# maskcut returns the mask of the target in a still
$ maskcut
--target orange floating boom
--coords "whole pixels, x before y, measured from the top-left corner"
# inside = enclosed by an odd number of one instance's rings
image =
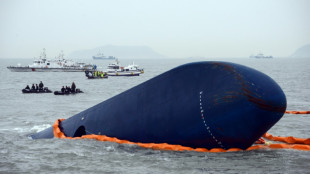
[[[159,150],[185,151],[207,152],[211,152],[215,153],[220,152],[228,152],[243,151],[242,149],[238,148],[231,148],[227,150],[220,148],[214,148],[209,150],[205,148],[193,148],[179,145],[175,145],[164,143],[138,143],[132,142],[125,140],[121,140],[113,137],[109,137],[104,135],[93,135],[95,134],[88,135],[84,135],[80,137],[73,137],[75,138],[65,136],[65,134],[60,130],[59,126],[60,122],[64,120],[65,119],[59,119],[54,122],[53,129],[54,137],[62,139],[92,139],[100,141],[105,141],[114,142],[122,144],[134,144],[144,148],[149,148]],[[274,141],[276,141],[284,138],[288,138],[290,140],[287,142],[298,143],[302,142],[305,144],[278,144],[262,145],[258,145],[252,146],[245,150],[247,150],[247,151],[259,149],[265,149],[269,148],[274,149],[292,149],[297,150],[310,151],[310,138],[307,139],[293,138],[293,142],[291,137],[280,137],[280,139],[271,135],[267,133],[263,137]]]
[[[310,114],[310,111],[285,111],[286,114]]]

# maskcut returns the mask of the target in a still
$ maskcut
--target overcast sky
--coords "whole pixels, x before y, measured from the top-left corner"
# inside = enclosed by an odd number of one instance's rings
[[[247,57],[260,51],[266,55],[281,56],[290,56],[297,48],[310,43],[310,0],[304,0],[173,0],[40,0],[0,0],[0,58],[32,58],[41,52],[42,48],[46,48],[48,56],[55,57],[62,50],[68,54],[74,50],[89,49],[107,45],[130,46],[149,46],[155,51],[168,57],[189,57],[193,56],[216,57]]]

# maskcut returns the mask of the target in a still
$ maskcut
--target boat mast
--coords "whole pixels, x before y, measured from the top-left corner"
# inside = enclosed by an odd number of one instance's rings
[[[44,48],[43,47],[43,51],[40,56],[40,59],[44,60],[42,61],[45,62],[46,60],[46,49]]]

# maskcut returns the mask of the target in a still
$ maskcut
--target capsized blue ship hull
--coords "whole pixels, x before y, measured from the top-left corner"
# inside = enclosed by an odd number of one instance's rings
[[[248,67],[232,63],[224,62],[207,61],[187,64],[177,67],[94,106],[71,117],[61,122],[60,127],[67,137],[78,137],[87,134],[104,135],[134,142],[151,143],[161,143],[176,144],[195,148],[200,147],[209,149],[214,148],[238,148],[245,149],[249,147],[275,124],[283,115],[286,109],[286,98],[282,90],[276,82],[268,76],[258,71]],[[31,136],[35,139],[54,137],[52,128],[47,129]]]

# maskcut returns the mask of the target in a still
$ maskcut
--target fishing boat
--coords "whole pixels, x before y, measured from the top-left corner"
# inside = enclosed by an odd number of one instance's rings
[[[140,68],[139,67],[138,65],[134,64],[134,62],[125,67],[120,66],[118,59],[116,59],[115,63],[112,63],[108,65],[107,69],[106,73],[107,71],[108,76],[138,76],[142,73],[144,73],[144,70]]]
[[[204,148],[211,149],[215,148],[228,149],[233,148],[246,149],[251,146],[282,118],[286,109],[286,98],[282,89],[272,78],[261,72],[246,66],[228,62],[204,61],[185,64],[170,70],[138,85],[91,107],[64,120],[57,120],[58,133],[53,126],[30,136],[34,139],[55,138],[60,131],[66,137],[82,137],[90,136],[94,137],[105,136],[125,142],[166,144],[180,145],[193,148]]]
[[[25,66],[21,66],[19,63],[18,66],[8,66],[7,68],[13,72],[78,72],[95,69],[94,68],[94,66],[90,64],[87,64],[70,60],[64,58],[64,55],[62,51],[57,58],[53,59],[47,59],[46,56],[45,49],[43,49],[43,51],[40,56],[39,58],[34,58],[33,63],[32,65]]]

